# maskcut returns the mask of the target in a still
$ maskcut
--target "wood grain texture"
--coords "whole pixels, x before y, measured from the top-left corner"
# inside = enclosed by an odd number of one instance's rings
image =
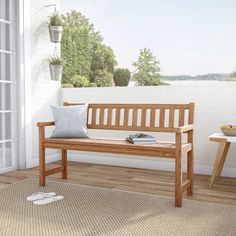
[[[177,207],[181,207],[182,205],[182,190],[183,186],[182,185],[182,150],[181,146],[182,142],[182,135],[178,133],[176,135],[176,149],[175,166],[175,206]]]
[[[225,160],[230,146],[230,143],[228,142],[220,142],[219,145],[217,152],[217,153],[211,177],[209,186],[212,187],[214,183],[215,180],[220,177],[221,171],[222,171]]]
[[[39,185],[41,186],[45,186],[46,175],[45,174],[46,167],[45,166],[45,148],[43,144],[45,137],[45,126],[39,126]]]
[[[67,172],[67,150],[63,149],[61,150],[62,162],[61,160],[63,170],[62,171],[62,179],[67,179],[67,175],[68,177]]]

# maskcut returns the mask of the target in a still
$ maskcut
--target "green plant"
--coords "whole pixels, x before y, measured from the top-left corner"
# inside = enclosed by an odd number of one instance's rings
[[[131,75],[129,70],[127,69],[117,68],[119,69],[116,69],[113,75],[114,82],[116,86],[128,86],[130,78]]]
[[[149,49],[144,48],[140,50],[140,54],[138,60],[139,61],[133,62],[133,66],[135,67],[135,72],[133,73],[133,77],[136,82],[137,85],[142,86],[154,86],[161,85],[160,76],[159,71],[160,73],[159,62],[157,59]]]
[[[63,65],[63,59],[57,56],[54,56],[48,59],[49,64],[54,65]]]
[[[97,87],[97,84],[93,82],[90,82],[87,87]]]
[[[63,25],[63,30],[61,46],[61,52],[62,58],[66,60],[66,64],[63,70],[62,83],[69,83],[71,77],[78,74],[85,76],[89,78],[90,82],[94,82],[97,75],[100,70],[104,70],[108,71],[113,74],[114,70],[114,66],[117,64],[113,50],[108,46],[103,43],[103,39],[99,31],[95,31],[94,27],[90,20],[76,10],[71,11],[62,15]]]
[[[90,81],[93,83],[100,70],[105,70],[113,74],[114,72],[114,68],[117,63],[115,57],[113,50],[109,47],[103,44],[96,44],[98,45],[93,45],[92,52],[91,66],[90,73]]]
[[[58,12],[55,12],[50,16],[49,21],[49,26],[62,26],[62,19]]]
[[[113,80],[113,76],[112,73],[109,72],[105,70],[100,70],[95,78],[95,83],[96,83],[98,87],[112,87]]]
[[[79,75],[74,75],[73,77],[72,75],[71,81],[71,85],[72,83],[74,87],[87,87],[89,85],[89,81],[85,76]]]
[[[89,76],[91,64],[90,63],[91,59],[90,46],[90,41],[88,29],[84,27],[76,27],[64,26],[63,29],[62,39],[61,46],[61,55],[63,59],[67,62],[65,65],[63,70],[62,83],[70,83],[71,77],[75,75],[82,75],[88,78]]]
[[[74,88],[73,84],[62,84],[62,88]]]

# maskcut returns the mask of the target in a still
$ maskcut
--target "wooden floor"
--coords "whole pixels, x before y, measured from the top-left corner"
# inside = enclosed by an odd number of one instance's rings
[[[69,176],[68,180],[62,180],[60,174],[56,174],[52,176],[47,177],[47,179],[72,183],[76,183],[85,185],[101,187],[113,189],[119,189],[137,192],[155,194],[169,196],[174,196],[174,174],[171,172],[152,170],[145,170],[141,169],[118,167],[70,162],[68,164],[68,170]],[[199,175],[195,175],[194,190],[194,197],[187,197],[184,193],[184,198],[219,203],[236,206],[236,179],[230,178],[221,178],[215,182],[213,189],[208,187],[210,178],[210,176]],[[0,175],[0,188],[4,186],[21,180],[30,177],[34,177],[38,178],[38,167],[26,170],[16,171]],[[48,165],[48,168],[54,167],[60,163]]]

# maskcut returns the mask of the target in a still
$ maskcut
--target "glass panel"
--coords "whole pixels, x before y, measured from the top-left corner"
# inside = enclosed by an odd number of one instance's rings
[[[12,165],[12,142],[9,142],[5,143],[5,167],[11,167]]]
[[[11,60],[11,56],[10,54],[0,53],[0,80],[5,80],[9,81],[11,80],[10,65]]]
[[[7,140],[12,138],[11,135],[11,131],[12,129],[11,124],[11,120],[12,114],[10,113],[0,113],[0,131],[1,129],[0,136],[0,141],[3,140]]]
[[[7,20],[9,21],[10,19],[9,9],[11,8],[9,8],[10,2],[12,0],[0,0],[0,19]]]
[[[0,39],[0,48],[1,50],[5,50],[9,51],[11,50],[10,45],[10,25],[8,24],[6,24],[2,22],[0,22],[0,30],[1,34]]]
[[[11,104],[11,88],[12,84],[4,83],[0,83],[0,111],[5,110],[10,110],[12,109]]]

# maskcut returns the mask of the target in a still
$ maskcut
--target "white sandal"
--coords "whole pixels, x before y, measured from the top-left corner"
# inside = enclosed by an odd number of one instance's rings
[[[63,196],[53,196],[55,197],[50,197],[38,200],[33,202],[33,204],[38,205],[43,205],[54,202],[61,200],[65,199],[64,198]]]
[[[46,198],[50,198],[56,196],[56,193],[54,192],[47,193],[43,192],[39,192],[35,193],[25,199],[28,201],[35,201]]]

